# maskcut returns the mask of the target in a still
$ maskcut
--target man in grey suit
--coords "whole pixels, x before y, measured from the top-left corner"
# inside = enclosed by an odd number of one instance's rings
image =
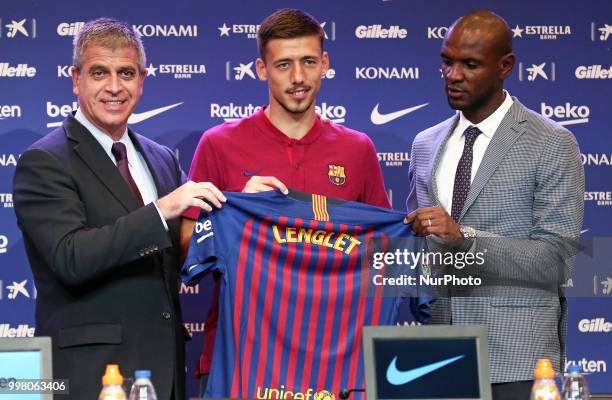
[[[562,371],[565,348],[567,308],[560,285],[566,279],[583,219],[584,174],[576,141],[572,133],[552,121],[526,108],[503,88],[504,80],[510,76],[515,62],[511,31],[502,18],[488,11],[477,11],[461,17],[449,29],[442,46],[442,70],[449,104],[458,113],[447,120],[418,134],[413,143],[410,168],[410,192],[407,202],[409,214],[406,219],[417,235],[428,236],[429,249],[482,255],[485,263],[460,269],[442,265],[437,273],[480,277],[483,285],[470,287],[448,286],[433,307],[433,323],[484,324],[488,327],[494,399],[529,398],[533,369],[538,358],[549,357],[557,370]]]

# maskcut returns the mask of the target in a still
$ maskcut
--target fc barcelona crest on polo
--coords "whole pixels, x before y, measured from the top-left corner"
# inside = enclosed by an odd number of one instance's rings
[[[344,184],[346,180],[346,176],[344,166],[338,165],[328,164],[329,169],[328,172],[328,177],[331,183],[335,185],[340,186]]]

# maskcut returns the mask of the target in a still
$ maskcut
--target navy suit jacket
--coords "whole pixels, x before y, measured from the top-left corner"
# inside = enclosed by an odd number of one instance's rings
[[[36,335],[52,337],[54,378],[70,378],[70,399],[95,399],[101,388],[101,378],[108,363],[119,363],[123,377],[133,376],[135,369],[151,369],[153,382],[160,399],[169,399],[173,389],[177,399],[184,398],[184,345],[185,337],[178,297],[178,221],[169,221],[167,232],[154,205],[138,206],[130,189],[111,160],[90,132],[73,117],[68,117],[62,126],[35,143],[20,156],[14,179],[14,201],[19,226],[23,233],[26,250],[37,288],[36,311]],[[171,150],[129,130],[129,135],[136,148],[143,156],[154,179],[159,198],[166,195],[182,183],[184,176]]]

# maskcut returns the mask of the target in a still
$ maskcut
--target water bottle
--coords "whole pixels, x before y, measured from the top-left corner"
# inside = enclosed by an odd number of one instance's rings
[[[101,393],[100,391],[99,400],[125,400],[126,396],[125,392],[122,386],[123,382],[123,378],[120,372],[118,364],[110,364],[106,366],[105,374],[102,379],[103,387]]]
[[[567,400],[589,400],[589,390],[585,379],[581,373],[581,369],[579,365],[573,364],[568,367],[568,370],[563,383],[562,394],[562,399]]]
[[[542,358],[537,361],[535,370],[534,371],[534,383],[530,398],[532,400],[560,400],[560,395],[555,380],[555,373],[551,361],[547,358]]]
[[[129,400],[158,400],[152,383],[150,379],[151,375],[151,371],[147,370],[136,370],[135,373],[135,381],[130,391]]]

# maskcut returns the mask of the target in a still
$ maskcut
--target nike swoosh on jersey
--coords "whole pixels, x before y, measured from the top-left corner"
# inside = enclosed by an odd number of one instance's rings
[[[386,376],[389,383],[396,386],[403,385],[443,367],[464,357],[464,355],[460,355],[455,357],[412,369],[407,371],[399,371],[396,364],[397,360],[397,356],[393,358],[393,359],[389,365]]]
[[[139,113],[134,113],[129,117],[128,122],[130,124],[135,124],[141,122],[159,114],[183,104],[183,102],[179,102],[174,104]]]
[[[426,106],[430,103],[426,103],[416,106],[407,108],[390,113],[382,114],[379,111],[379,103],[377,103],[371,113],[371,122],[376,125],[382,125],[392,121]]]

